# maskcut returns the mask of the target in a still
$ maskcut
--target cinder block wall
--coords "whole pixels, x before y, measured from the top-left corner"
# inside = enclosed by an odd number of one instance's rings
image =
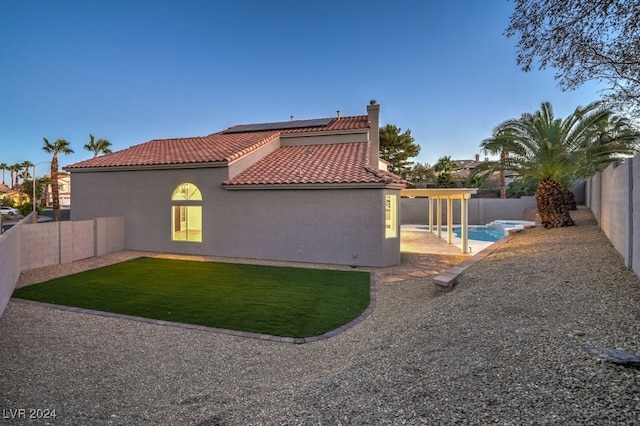
[[[495,220],[524,220],[524,213],[526,209],[536,209],[535,197],[523,197],[518,199],[480,198],[470,198],[468,210],[469,211],[468,222],[471,225],[484,225]],[[401,224],[424,224],[428,223],[429,213],[429,202],[428,198],[401,198]],[[460,200],[454,200],[453,205],[453,220],[454,224],[460,224]],[[446,200],[441,200],[442,204],[442,223],[446,225],[447,209],[447,205]],[[434,223],[436,217],[434,211]]]
[[[18,223],[4,233],[0,235],[0,316],[2,315],[10,299],[21,271],[21,264],[20,257],[21,253],[20,246],[20,226]]]
[[[632,214],[630,215],[632,223],[630,233],[630,237],[632,244],[631,253],[632,257],[630,265],[637,275],[640,275],[640,155],[636,155],[632,161],[631,172],[632,176],[631,207]]]
[[[94,220],[67,222],[30,223],[32,215],[31,214],[0,236],[0,316],[1,316],[12,294],[21,271],[78,260],[95,256],[99,256],[124,249],[124,217],[99,218]]]
[[[623,257],[626,266],[633,269],[640,276],[640,223],[640,154],[631,159],[627,159],[623,163],[611,165],[601,172],[588,179],[586,186],[586,195],[587,205],[594,214],[601,228],[614,247]]]
[[[59,222],[47,222],[49,223],[26,224],[20,227],[20,238],[21,240],[20,249],[22,256],[21,270],[27,270],[60,263],[60,255],[59,251],[60,241],[60,231]]]
[[[621,164],[608,167],[602,172],[601,193],[601,198],[600,205],[601,211],[599,224],[602,229],[609,239],[614,247],[625,257],[629,256],[628,250],[631,236],[629,231],[630,219],[630,208],[631,162],[628,161]]]

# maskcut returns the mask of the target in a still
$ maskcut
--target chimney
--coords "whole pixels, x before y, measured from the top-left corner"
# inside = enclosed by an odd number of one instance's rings
[[[380,151],[379,132],[379,122],[380,106],[376,100],[371,100],[367,108],[368,121],[370,126],[369,137],[370,146],[369,159],[369,165],[373,167],[378,167]]]
[[[290,121],[294,121],[294,117],[292,114],[290,117]]]
[[[480,156],[479,154],[475,154],[475,162],[479,162],[480,160]]]
[[[339,121],[340,117],[340,110],[335,111],[337,112],[337,118]]]

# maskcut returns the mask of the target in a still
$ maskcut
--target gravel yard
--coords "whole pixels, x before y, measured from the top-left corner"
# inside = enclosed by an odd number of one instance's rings
[[[0,321],[0,408],[3,414],[0,424],[129,425],[366,424],[483,424],[492,425],[555,424],[640,424],[640,368],[623,367],[584,353],[585,348],[620,348],[633,353],[640,353],[640,279],[624,267],[622,259],[596,225],[592,213],[583,209],[571,213],[578,226],[559,229],[527,229],[463,273],[453,291],[436,298],[430,277],[394,283],[377,283],[375,309],[367,320],[331,339],[300,345],[272,342],[70,312],[12,301]],[[6,418],[12,410],[56,410],[56,418],[46,421]],[[64,267],[54,267],[51,274],[65,274]]]

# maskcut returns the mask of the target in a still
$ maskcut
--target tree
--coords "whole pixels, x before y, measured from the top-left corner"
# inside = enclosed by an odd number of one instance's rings
[[[95,158],[101,154],[107,154],[112,152],[110,148],[111,142],[106,139],[101,138],[96,141],[94,136],[90,134],[90,142],[84,145],[84,149],[85,149],[93,153],[93,157]]]
[[[33,199],[31,200],[31,204],[27,210],[33,210],[33,204],[35,201],[37,206],[37,200],[41,200],[43,195],[43,186],[48,184],[48,179],[44,178],[35,178],[35,200]],[[32,179],[24,182],[23,187],[25,193],[30,195],[31,199],[33,196],[33,189],[34,180]]]
[[[538,181],[534,177],[528,176],[530,177],[523,178],[519,177],[509,184],[507,190],[507,196],[511,198],[518,198],[524,196],[534,196],[538,185]]]
[[[508,150],[509,135],[505,134],[508,130],[498,126],[493,132],[492,137],[484,140],[480,145],[485,154],[501,155],[498,163],[494,162],[486,162],[479,165],[474,171],[473,175],[480,173],[482,173],[486,176],[495,173],[497,170],[499,174],[500,194],[500,198],[506,198],[506,164],[508,156]]]
[[[28,160],[25,160],[21,165],[23,169],[24,170],[22,174],[23,181],[23,185],[24,187],[24,182],[29,179],[30,175],[30,168],[34,166],[34,164]]]
[[[9,166],[9,168],[11,175],[11,188],[13,189],[17,189],[19,185],[19,173],[22,167],[22,165],[18,163]]]
[[[380,129],[380,157],[390,163],[389,171],[406,178],[408,170],[413,163],[407,159],[417,156],[421,149],[419,145],[415,143],[415,139],[411,135],[411,130],[406,130],[403,134],[400,127],[388,124]]]
[[[2,184],[5,184],[5,171],[10,169],[7,163],[0,163],[0,168],[2,171]]]
[[[573,90],[590,80],[603,82],[609,86],[605,98],[612,108],[640,116],[640,25],[640,0],[601,0],[595,1],[573,0],[513,0],[516,5],[505,33],[509,37],[516,37],[518,41],[517,62],[525,72],[530,71],[536,63],[539,69],[550,67],[556,70],[555,76],[562,90]]]
[[[443,156],[438,159],[437,163],[433,167],[433,168],[437,175],[438,181],[438,186],[445,188],[453,186],[453,179],[451,173],[458,169],[458,165],[452,160],[450,156]]]
[[[436,174],[432,167],[427,163],[415,163],[408,172],[405,179],[413,183],[417,187],[426,187],[428,183],[434,180],[436,176]]]
[[[56,221],[60,221],[60,208],[59,193],[58,170],[58,154],[70,154],[74,152],[70,147],[69,142],[63,139],[57,139],[54,143],[50,143],[46,138],[43,138],[44,142],[43,150],[52,155],[51,168],[51,181],[52,193],[54,216]]]
[[[603,107],[602,103],[595,102],[583,107],[579,107],[565,119],[555,117],[550,103],[544,102],[539,110],[532,114],[526,113],[519,119],[507,120],[498,126],[499,143],[504,151],[508,152],[507,157],[495,163],[493,167],[512,170],[519,174],[522,179],[534,178],[538,183],[535,195],[538,209],[543,225],[548,228],[574,225],[568,207],[572,197],[569,186],[581,177],[586,177],[614,162],[638,152],[640,137],[640,132],[632,128],[627,120],[615,116],[611,110]],[[482,143],[488,145],[494,142],[490,137]]]

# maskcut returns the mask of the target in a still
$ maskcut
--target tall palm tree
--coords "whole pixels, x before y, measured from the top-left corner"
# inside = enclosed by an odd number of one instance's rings
[[[587,177],[625,156],[631,156],[639,151],[640,132],[632,128],[627,120],[616,116],[599,102],[595,102],[583,107],[579,107],[570,115],[564,119],[555,117],[550,103],[544,102],[539,110],[532,114],[526,113],[519,119],[507,120],[498,126],[498,131],[493,133],[499,137],[484,140],[481,146],[491,150],[498,146],[507,153],[496,168],[515,170],[523,178],[534,178],[539,182],[535,196],[538,209],[543,225],[548,228],[574,225],[568,207],[569,186],[581,177]]]
[[[111,142],[106,139],[101,138],[96,141],[94,136],[90,133],[90,139],[89,143],[85,144],[83,148],[93,153],[95,158],[101,154],[107,154],[112,152],[110,148]]]
[[[54,143],[50,143],[46,138],[43,138],[44,142],[43,150],[52,155],[51,168],[51,181],[54,216],[56,221],[60,221],[60,202],[59,198],[58,165],[58,154],[70,154],[74,152],[70,147],[69,142],[64,139],[57,139]]]
[[[2,171],[2,184],[5,184],[5,171],[9,169],[9,167],[7,163],[0,163],[0,168]]]
[[[9,169],[11,173],[11,185],[12,189],[17,189],[19,184],[19,173],[22,168],[21,164],[17,163],[10,166],[9,165]]]
[[[25,180],[29,180],[30,176],[30,168],[34,166],[34,164],[28,160],[27,160],[20,164],[24,171],[23,171],[22,175],[23,181],[23,185]]]
[[[479,174],[491,175],[497,171],[499,172],[500,194],[500,198],[506,198],[506,166],[508,155],[508,146],[509,138],[507,134],[508,129],[500,127],[494,129],[492,137],[484,140],[481,144],[484,154],[499,155],[500,157],[499,161],[485,162],[478,165],[474,170],[472,175]]]

